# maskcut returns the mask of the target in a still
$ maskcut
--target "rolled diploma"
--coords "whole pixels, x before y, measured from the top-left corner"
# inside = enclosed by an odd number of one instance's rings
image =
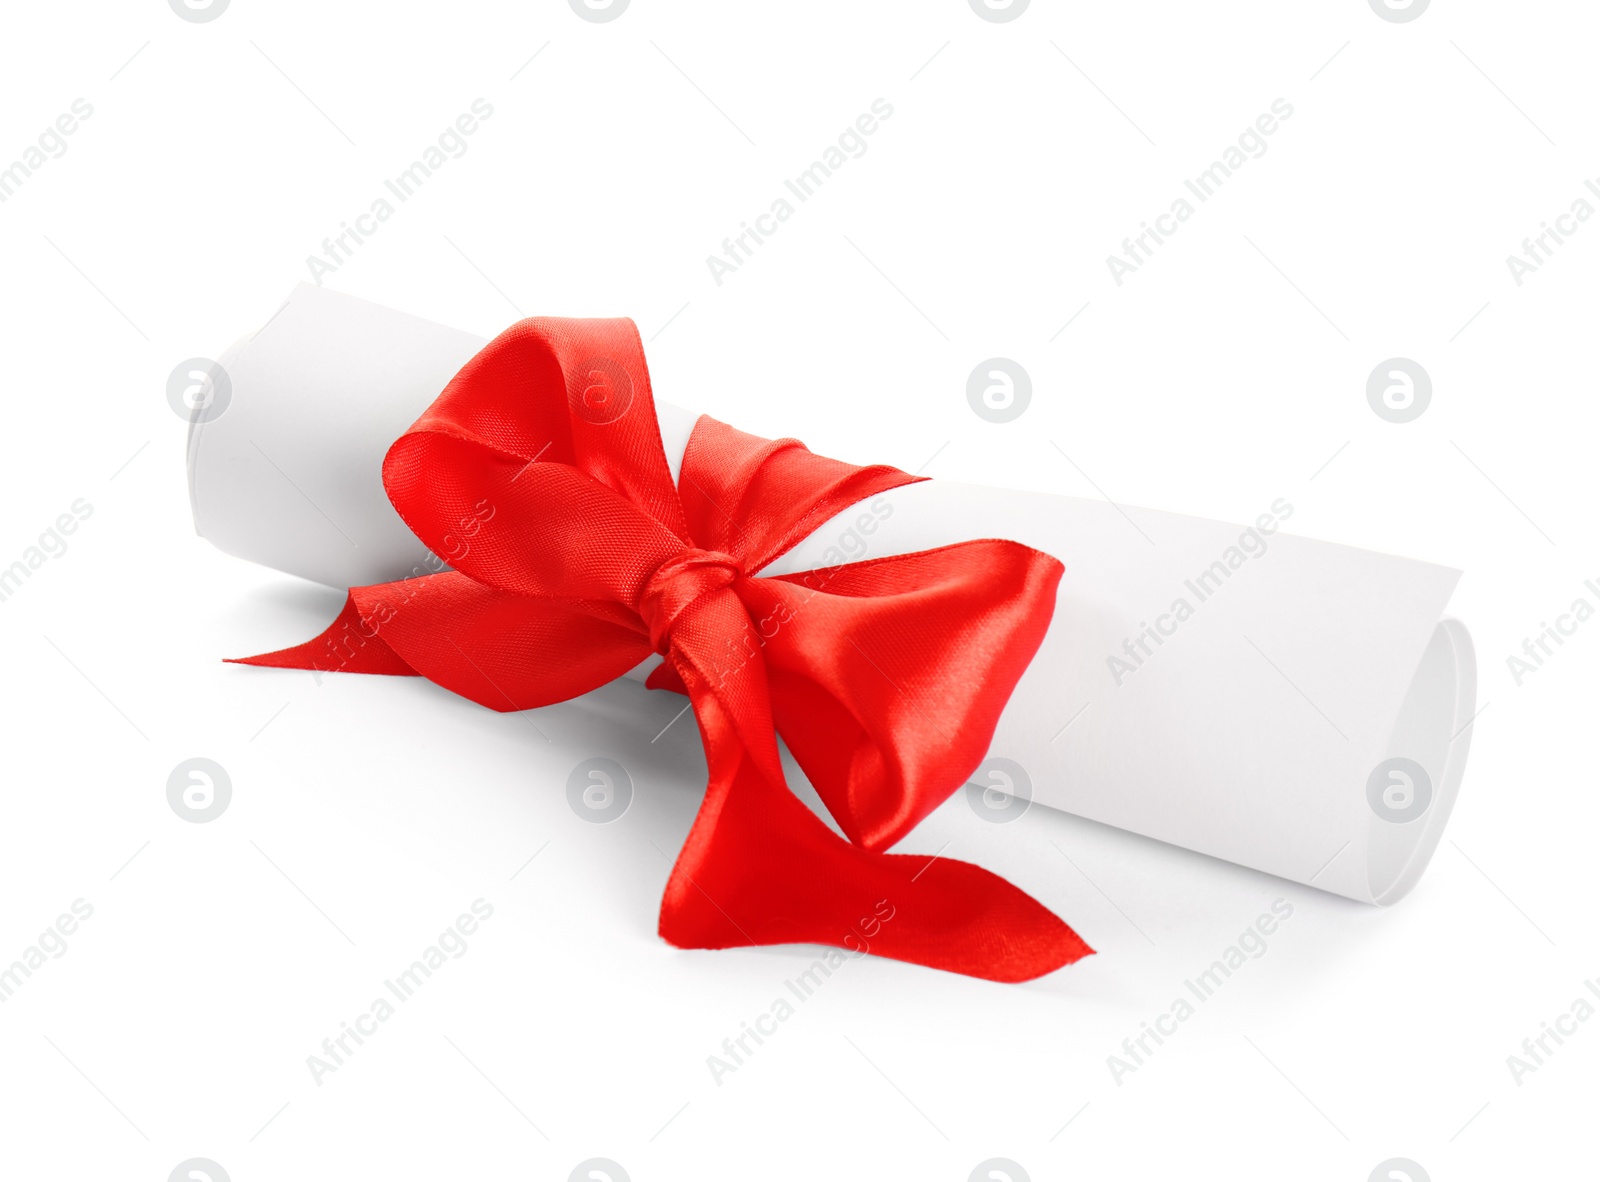
[[[1475,661],[1467,629],[1442,614],[1460,573],[1447,568],[1280,532],[1284,501],[1250,527],[1098,501],[932,480],[901,488],[837,515],[762,573],[789,573],[986,537],[1009,538],[1055,555],[1066,566],[1050,630],[1002,715],[990,751],[1023,769],[1025,784],[978,769],[976,781],[1052,807],[1365,902],[1391,904],[1414,887],[1440,839],[1463,775],[1475,702]],[[232,391],[224,413],[191,426],[187,457],[196,532],[231,554],[338,588],[384,582],[440,569],[392,509],[381,483],[382,456],[486,340],[342,294],[302,284],[265,327],[218,358]],[[1419,817],[1396,823],[1371,802],[1368,783],[1379,764],[1396,756],[1422,765],[1432,797]],[[657,400],[658,418],[674,480],[697,415]],[[658,657],[628,675],[642,679]]]

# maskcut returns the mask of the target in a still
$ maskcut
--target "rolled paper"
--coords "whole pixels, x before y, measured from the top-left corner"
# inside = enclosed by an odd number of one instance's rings
[[[977,538],[1008,538],[1054,555],[1066,567],[1048,634],[1009,700],[975,784],[993,803],[1029,800],[1367,903],[1393,904],[1416,884],[1443,834],[1464,772],[1475,708],[1475,660],[1466,627],[1443,614],[1460,573],[1445,567],[1288,534],[1294,507],[1280,498],[1246,526],[1071,497],[930,480],[894,489],[834,516],[760,574],[784,574],[918,551]],[[449,557],[430,555],[391,507],[380,479],[383,456],[486,340],[333,291],[302,284],[265,326],[216,361],[226,397],[194,410],[187,466],[197,532],[227,553],[341,589],[437,572]],[[658,422],[674,480],[698,415],[657,399]],[[641,681],[660,660],[654,657],[628,675]]]

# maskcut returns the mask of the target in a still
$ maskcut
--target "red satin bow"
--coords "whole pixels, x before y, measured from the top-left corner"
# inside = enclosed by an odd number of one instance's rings
[[[615,679],[656,650],[666,658],[647,684],[688,694],[701,728],[709,775],[706,796],[665,888],[658,931],[684,949],[817,942],[1006,982],[1031,979],[1093,952],[1064,922],[996,874],[956,860],[884,853],[963,783],[984,757],[1002,708],[1046,632],[1062,567],[1054,558],[1012,542],[988,539],[773,578],[754,574],[848,506],[919,479],[887,466],[856,467],[812,454],[796,440],[763,441],[704,416],[697,422],[674,487],[661,440],[641,343],[631,320],[530,319],[510,328],[471,360],[384,459],[383,478],[390,499],[411,530],[455,569],[395,583],[353,589],[337,621],[311,643],[244,660],[247,664],[422,676],[494,710],[523,710],[563,701]],[[790,792],[783,778],[775,732],[781,734],[848,840],[841,839]]]

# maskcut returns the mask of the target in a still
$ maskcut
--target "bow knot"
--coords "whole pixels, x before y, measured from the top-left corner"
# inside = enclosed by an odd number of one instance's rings
[[[670,651],[672,630],[681,618],[708,595],[727,587],[743,574],[735,558],[723,552],[690,547],[661,564],[647,582],[640,596],[639,613],[649,631],[651,646],[665,656]]]
[[[886,852],[962,785],[984,759],[1006,701],[1046,634],[1063,566],[1054,558],[1013,542],[982,539],[915,553],[829,563],[825,570],[769,577],[757,573],[821,528],[873,539],[894,510],[888,494],[920,479],[886,466],[859,467],[813,454],[795,439],[760,440],[702,415],[687,443],[677,484],[667,463],[639,335],[631,321],[535,319],[513,326],[475,356],[385,457],[382,480],[398,513],[432,552],[451,555],[451,570],[381,586],[353,588],[339,618],[313,642],[246,660],[248,664],[422,676],[492,709],[525,710],[575,698],[620,677],[656,651],[665,659],[646,684],[688,695],[704,740],[708,790],[662,894],[659,933],[684,949],[815,942],[998,980],[1025,981],[1079,959],[1092,949],[1043,905],[986,869],[952,859]],[[776,739],[780,735],[844,835],[830,828],[788,789]]]

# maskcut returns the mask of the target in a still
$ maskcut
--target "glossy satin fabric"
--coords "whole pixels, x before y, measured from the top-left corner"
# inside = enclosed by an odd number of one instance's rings
[[[1049,626],[1062,567],[1054,558],[1010,541],[984,540],[767,579],[754,574],[842,510],[918,479],[888,466],[856,467],[812,454],[796,440],[762,440],[704,416],[697,422],[674,487],[661,440],[641,343],[631,320],[536,319],[519,322],[474,357],[386,456],[382,479],[396,510],[421,540],[455,569],[397,583],[352,589],[342,614],[320,638],[245,664],[423,676],[494,710],[522,710],[565,700],[613,680],[656,650],[665,659],[648,684],[688,694],[700,726],[709,770],[706,797],[665,887],[659,932],[684,949],[817,942],[1001,981],[1030,980],[1093,951],[1058,917],[995,874],[958,860],[884,852],[960,786],[984,758],[1001,711]],[[842,839],[793,795],[784,780],[776,738],[780,733],[845,835]]]

